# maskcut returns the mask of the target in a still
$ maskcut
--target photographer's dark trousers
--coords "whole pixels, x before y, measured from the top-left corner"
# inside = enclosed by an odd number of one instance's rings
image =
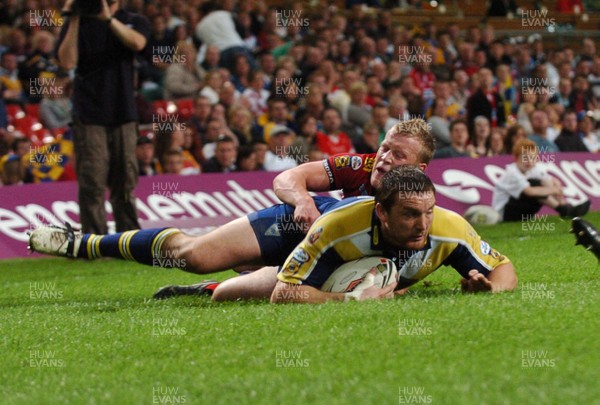
[[[524,217],[536,214],[541,209],[543,205],[539,200],[539,197],[528,197],[522,193],[518,199],[511,197],[505,206],[504,209],[503,221],[508,222],[522,221]],[[535,179],[529,179],[530,186],[535,187],[542,186],[541,180]]]
[[[106,219],[105,200],[104,196],[107,186],[110,191],[110,200],[116,225],[116,231],[121,232],[133,229],[139,229],[134,191],[138,178],[138,165],[135,153],[137,134],[137,122],[130,122],[120,126],[108,127],[93,125],[85,125],[75,121],[73,125],[76,160],[75,164],[77,175],[79,190],[80,219],[83,233],[108,234]]]

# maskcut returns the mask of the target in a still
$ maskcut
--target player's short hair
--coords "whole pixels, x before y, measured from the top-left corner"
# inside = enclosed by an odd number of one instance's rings
[[[405,196],[413,195],[415,193],[431,193],[435,194],[435,186],[429,177],[422,171],[418,167],[410,165],[403,165],[391,170],[383,176],[381,183],[375,194],[375,201],[381,204],[386,211],[390,211],[391,207],[395,204],[397,200]]]
[[[512,153],[515,158],[519,158],[521,156],[525,153],[532,154],[538,154],[537,146],[535,142],[529,139],[521,139],[516,142],[512,149]]]
[[[416,118],[398,122],[391,130],[393,135],[397,135],[417,138],[422,145],[419,158],[420,162],[428,164],[432,159],[435,149],[435,145],[434,138],[430,130],[430,126],[427,122],[420,118]]]

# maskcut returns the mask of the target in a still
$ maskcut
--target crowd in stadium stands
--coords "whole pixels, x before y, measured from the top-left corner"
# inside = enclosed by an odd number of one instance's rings
[[[147,17],[151,25],[151,38],[136,62],[140,135],[136,146],[141,176],[164,173],[179,174],[264,170],[277,171],[340,153],[373,153],[386,132],[399,120],[423,116],[430,124],[436,140],[436,158],[467,156],[474,158],[509,154],[516,141],[527,137],[535,142],[542,153],[600,150],[595,114],[600,108],[600,55],[592,38],[584,38],[580,48],[550,44],[533,32],[522,41],[498,36],[490,23],[461,30],[458,25],[394,23],[390,9],[367,9],[358,4],[343,11],[322,0],[316,8],[305,8],[299,1],[286,10],[269,8],[265,1],[130,0],[125,7]],[[56,40],[64,21],[59,0],[5,0],[0,7],[0,177],[2,185],[75,179],[70,133],[70,85],[75,73],[60,71],[56,58]]]

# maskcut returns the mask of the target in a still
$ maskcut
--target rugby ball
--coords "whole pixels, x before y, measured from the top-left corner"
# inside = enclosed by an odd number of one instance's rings
[[[374,267],[377,271],[372,284],[382,288],[397,280],[398,275],[396,267],[392,260],[382,257],[366,257],[354,261],[348,262],[338,267],[329,277],[322,286],[321,290],[325,292],[337,292],[341,293],[352,292],[357,286],[361,284],[370,270]]]
[[[464,216],[467,221],[473,225],[492,225],[497,223],[500,221],[500,217],[499,213],[489,206],[485,205],[474,205],[467,209]]]

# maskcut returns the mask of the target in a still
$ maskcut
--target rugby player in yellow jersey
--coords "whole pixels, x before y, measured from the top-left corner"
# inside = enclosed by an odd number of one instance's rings
[[[270,300],[275,303],[296,302],[319,303],[331,300],[343,301],[349,298],[358,300],[392,298],[395,290],[412,285],[444,265],[454,267],[463,277],[463,290],[468,292],[481,291],[499,292],[516,288],[517,279],[514,267],[507,257],[499,253],[482,240],[468,222],[456,213],[435,206],[435,188],[430,179],[418,169],[406,166],[394,169],[385,174],[374,198],[354,198],[342,201],[342,205],[327,212],[316,220],[305,238],[289,256],[277,276],[278,280]],[[321,291],[320,287],[336,268],[346,262],[367,256],[385,256],[394,260],[399,271],[399,281],[384,288],[372,286],[355,293],[334,293]]]

